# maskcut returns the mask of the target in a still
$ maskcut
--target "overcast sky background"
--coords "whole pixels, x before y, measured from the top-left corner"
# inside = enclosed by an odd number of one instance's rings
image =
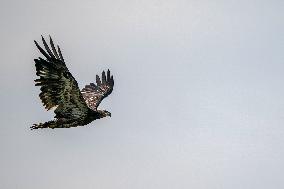
[[[119,189],[229,189],[284,189],[284,61],[284,10],[284,1],[278,0],[148,0],[141,1],[135,0],[46,1],[0,1],[0,48],[1,52],[0,89],[1,118],[0,129],[0,189],[49,189],[53,188],[68,189]],[[52,35],[55,43],[60,45],[68,67],[81,87],[95,80],[95,75],[109,68],[114,75],[115,81],[114,92],[99,106],[112,112],[112,117],[93,122],[85,127],[65,129],[28,130],[32,124],[53,119],[53,112],[46,112],[39,99],[39,88],[34,86],[35,70],[33,59],[40,55],[32,40],[40,40],[41,34],[45,36]]]

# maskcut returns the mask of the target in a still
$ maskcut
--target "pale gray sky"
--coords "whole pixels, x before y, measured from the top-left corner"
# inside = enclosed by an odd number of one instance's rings
[[[45,1],[1,1],[0,12],[0,47],[1,55],[0,86],[1,121],[0,128],[0,189],[49,189],[53,188],[68,189],[146,189],[280,189],[284,188],[284,91],[283,87],[284,75],[284,23],[284,1],[276,0],[147,0],[141,1],[135,0]],[[69,68],[81,87],[94,80],[95,75],[108,68],[113,72],[115,79],[115,87],[113,93],[99,106],[112,112],[112,117],[92,122],[86,127],[53,130],[49,129],[29,131],[29,127],[34,123],[47,121],[53,118],[53,113],[45,111],[38,97],[39,89],[34,86],[35,70],[33,59],[41,55],[33,43],[34,39],[40,41],[40,34],[45,36],[52,35],[55,42],[60,45]]]

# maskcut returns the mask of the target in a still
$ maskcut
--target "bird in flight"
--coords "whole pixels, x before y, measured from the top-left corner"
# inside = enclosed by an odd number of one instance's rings
[[[92,83],[86,86],[80,91],[77,82],[67,68],[59,46],[55,47],[52,39],[49,35],[50,43],[50,48],[42,36],[42,40],[45,50],[35,41],[35,45],[45,58],[46,59],[41,58],[35,59],[36,75],[40,77],[35,80],[35,85],[40,87],[41,92],[40,92],[39,96],[45,108],[48,110],[55,107],[54,114],[55,112],[54,120],[43,123],[35,124],[29,128],[33,129],[48,128],[67,128],[87,125],[93,121],[107,116],[111,116],[111,113],[105,110],[101,110],[97,109],[102,100],[112,92],[114,84],[114,80],[109,70],[101,72],[101,78],[96,74],[96,84]]]

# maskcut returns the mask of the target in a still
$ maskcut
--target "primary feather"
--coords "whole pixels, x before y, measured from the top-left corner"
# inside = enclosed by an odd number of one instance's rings
[[[36,46],[45,58],[46,59],[41,58],[35,59],[36,73],[39,78],[35,80],[35,85],[40,87],[41,92],[39,96],[45,108],[48,110],[56,106],[55,112],[55,120],[44,123],[34,124],[30,129],[47,128],[66,128],[86,125],[96,119],[108,116],[110,116],[110,112],[103,110],[98,110],[97,108],[101,101],[112,92],[114,84],[113,76],[110,75],[110,71],[108,69],[106,77],[104,70],[102,73],[102,82],[97,74],[96,81],[97,85],[91,83],[80,91],[77,82],[67,68],[60,49],[58,45],[57,51],[50,36],[50,42],[51,50],[49,47],[44,38],[42,36],[42,40],[45,50],[35,41]]]
[[[102,82],[100,79],[98,75],[96,75],[96,84],[92,83],[91,83],[83,88],[81,92],[89,108],[90,108],[95,111],[97,110],[97,108],[102,100],[106,97],[112,92],[114,83],[113,76],[110,76],[110,72],[108,69],[107,74],[107,78],[104,71],[102,73]]]

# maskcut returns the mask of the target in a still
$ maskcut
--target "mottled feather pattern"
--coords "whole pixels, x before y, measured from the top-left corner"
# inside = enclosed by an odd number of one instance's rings
[[[106,97],[112,92],[114,84],[113,76],[110,75],[110,71],[108,69],[107,73],[107,77],[104,70],[102,73],[102,81],[98,75],[96,75],[96,84],[92,83],[91,83],[83,88],[81,92],[89,108],[93,109],[91,110],[96,110],[102,100]]]
[[[39,96],[43,104],[47,110],[56,107],[54,111],[55,113],[55,120],[44,123],[34,124],[30,129],[47,128],[66,128],[86,125],[94,120],[111,115],[110,112],[103,110],[97,110],[97,107],[103,98],[107,96],[112,92],[114,83],[112,75],[111,77],[109,69],[106,76],[105,72],[102,73],[102,82],[98,75],[96,78],[97,85],[92,83],[84,88],[81,93],[77,82],[67,68],[59,46],[57,46],[57,51],[51,36],[50,39],[50,48],[44,38],[42,36],[42,40],[45,50],[35,41],[36,46],[45,58],[46,59],[41,58],[35,59],[36,75],[40,77],[35,80],[35,85],[40,87],[41,92]]]
[[[40,78],[35,80],[37,86],[41,86],[41,92],[39,96],[42,101],[45,108],[49,110],[53,107],[58,106],[55,111],[55,113],[58,113],[57,117],[69,117],[73,116],[73,112],[75,115],[75,117],[79,117],[83,115],[78,115],[78,111],[82,114],[86,114],[88,110],[83,97],[78,86],[77,82],[69,71],[65,64],[62,60],[64,58],[59,58],[53,42],[50,36],[51,51],[43,37],[42,38],[43,43],[47,52],[47,53],[35,42],[37,46],[41,53],[45,56],[46,60],[41,58],[35,59],[36,73]]]

